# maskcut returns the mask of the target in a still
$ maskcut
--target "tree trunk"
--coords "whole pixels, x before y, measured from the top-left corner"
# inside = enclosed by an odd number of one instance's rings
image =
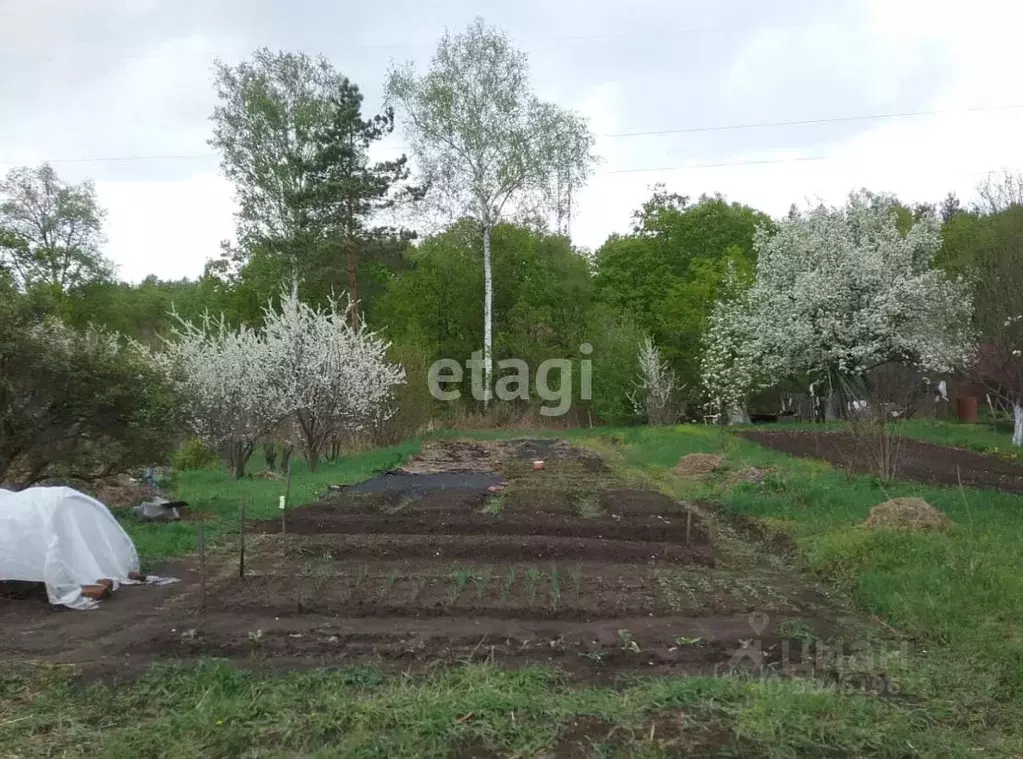
[[[265,442],[263,446],[266,469],[273,472],[275,470],[277,455],[277,448],[275,442]]]
[[[734,406],[729,411],[728,425],[737,425],[750,424],[750,418],[746,408],[739,406]]]
[[[240,441],[233,441],[228,444],[227,456],[228,462],[232,477],[235,479],[241,479],[246,474],[246,466],[254,446],[248,445]]]
[[[285,472],[287,470],[294,447],[293,443],[287,443],[282,446],[281,457],[281,466],[280,471]]]
[[[350,240],[346,243],[347,257],[347,266],[349,285],[349,296],[351,308],[351,320],[353,332],[357,334],[359,325],[357,283],[356,260],[356,253],[354,241]]]
[[[1018,447],[1023,446],[1023,400],[1017,399],[1014,405],[1014,433],[1012,441],[1013,445]]]
[[[311,472],[316,472],[318,467],[319,455],[318,451],[314,448],[310,448],[306,450],[306,456],[310,473]]]
[[[483,230],[484,268],[485,291],[484,306],[484,349],[483,353],[484,365],[484,385],[485,403],[489,402],[491,384],[492,362],[492,310],[493,290],[491,252],[491,228],[489,224],[485,224]]]
[[[828,395],[825,408],[825,421],[830,422],[839,421],[842,417],[842,394],[831,389]]]
[[[328,460],[332,462],[336,461],[340,458],[344,443],[340,438],[333,438],[330,442],[330,452]]]

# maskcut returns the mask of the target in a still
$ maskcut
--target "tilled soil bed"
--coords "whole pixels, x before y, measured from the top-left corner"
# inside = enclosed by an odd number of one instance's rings
[[[906,439],[899,442],[900,448],[896,469],[896,478],[952,486],[962,483],[965,487],[984,488],[1023,494],[1023,466],[992,456],[961,449]],[[797,456],[823,459],[835,465],[857,472],[873,473],[872,456],[863,443],[850,433],[780,430],[776,431],[747,431],[739,433],[741,437],[781,452]]]
[[[54,609],[38,599],[0,599],[0,658],[78,662],[101,674],[132,673],[151,660],[221,655],[262,666],[314,666],[358,663],[397,664],[404,670],[488,658],[513,666],[528,663],[555,664],[585,680],[604,681],[621,672],[675,673],[724,671],[753,657],[756,665],[799,660],[806,643],[785,639],[786,622],[794,620],[820,638],[837,637],[844,628],[844,613],[822,588],[768,566],[716,568],[714,517],[708,511],[622,480],[598,457],[561,441],[542,440],[484,444],[437,441],[395,474],[332,492],[324,501],[287,511],[282,535],[280,519],[249,523],[244,576],[239,576],[238,546],[229,540],[209,555],[205,597],[192,562],[174,571],[184,582],[147,593],[127,589],[88,614]],[[533,460],[545,460],[544,470],[533,470]]]

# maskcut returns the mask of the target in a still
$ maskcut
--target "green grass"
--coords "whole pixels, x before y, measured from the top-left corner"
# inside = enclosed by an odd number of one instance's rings
[[[0,745],[13,757],[95,756],[224,757],[434,757],[491,753],[502,756],[558,755],[560,741],[574,720],[599,721],[582,756],[683,756],[693,740],[715,756],[800,757],[978,757],[1023,755],[1023,550],[1023,496],[877,480],[840,472],[822,463],[778,454],[710,426],[677,427],[571,431],[563,435],[603,450],[621,474],[645,478],[676,497],[702,501],[727,512],[755,518],[792,537],[802,567],[850,596],[864,616],[875,616],[910,640],[910,657],[899,672],[899,698],[881,698],[849,693],[814,681],[701,677],[631,680],[612,688],[582,687],[551,670],[525,668],[507,672],[489,665],[431,668],[431,674],[411,676],[368,669],[316,670],[282,673],[242,670],[220,662],[156,667],[138,681],[117,686],[82,685],[61,667],[42,667],[0,672]],[[217,516],[208,526],[215,540],[235,531],[238,503],[246,501],[254,518],[274,517],[282,482],[257,480],[232,481],[219,471],[182,473],[177,484],[180,497]],[[955,530],[925,534],[866,530],[860,526],[874,505],[895,496],[921,496],[957,522]],[[312,501],[328,484],[357,481],[394,465],[417,448],[414,443],[326,464],[315,476],[296,467],[293,504]],[[682,455],[694,452],[723,453],[731,470],[749,466],[770,470],[763,484],[728,485],[725,477],[686,482],[669,471]],[[147,562],[193,550],[195,525],[129,526]],[[985,428],[912,421],[905,429],[909,435],[945,444],[988,446]],[[527,594],[534,601],[545,573],[532,566],[522,572]],[[799,619],[786,622],[784,633],[807,638],[814,632]],[[451,577],[459,594],[472,574],[467,568]],[[507,602],[516,575],[502,576],[501,598]],[[517,434],[486,432],[480,438],[513,437]],[[689,725],[679,738],[680,714]],[[562,576],[551,585],[561,595]],[[580,579],[569,573],[576,594]]]
[[[667,428],[614,431],[626,441],[619,449],[626,465],[644,472],[678,497],[715,501],[728,511],[757,518],[793,538],[805,569],[848,591],[862,609],[909,636],[916,644],[909,686],[917,697],[928,699],[928,710],[970,731],[1009,730],[1017,746],[1023,738],[1023,639],[1018,628],[1023,615],[1023,577],[1019,536],[1023,534],[1023,497],[1012,494],[900,482],[880,482],[871,477],[846,474],[819,462],[786,456],[704,426]],[[861,527],[872,506],[899,495],[921,497],[956,521],[957,527],[949,532],[917,533],[867,530]],[[686,485],[666,472],[681,456],[697,451],[723,453],[734,470],[748,465],[771,470],[763,485],[745,484],[728,489],[720,480]]]
[[[210,662],[191,666],[158,666],[130,686],[78,685],[59,670],[38,669],[33,674],[0,674],[0,741],[8,757],[182,757],[420,757],[475,756],[489,750],[501,756],[538,756],[550,753],[573,720],[599,721],[586,753],[570,755],[653,757],[679,756],[687,746],[702,746],[715,756],[800,757],[964,757],[977,756],[971,743],[911,703],[899,705],[877,698],[855,696],[803,682],[704,677],[638,680],[618,688],[574,687],[564,683],[555,671],[531,668],[507,671],[489,665],[443,668],[428,676],[404,677],[363,668],[280,673],[241,671],[225,663]],[[680,736],[679,724],[690,726]]]
[[[988,423],[966,424],[928,420],[909,420],[900,427],[906,437],[936,444],[967,449],[983,453],[993,453],[1010,457],[1020,457],[1021,451],[1011,446],[1011,431],[1000,431]]]
[[[960,423],[954,420],[922,419],[911,419],[900,423],[897,427],[905,437],[939,445],[966,449],[982,453],[992,453],[1011,458],[1023,458],[1023,452],[1011,445],[1011,428],[999,430],[993,424],[983,421],[976,423]],[[842,422],[822,423],[785,423],[773,424],[766,428],[755,425],[735,429],[777,430],[792,429],[826,432],[846,430],[848,425]]]
[[[284,480],[269,480],[249,477],[234,481],[223,468],[178,472],[175,477],[174,497],[188,503],[191,509],[213,515],[204,525],[208,542],[237,534],[239,510],[244,503],[247,519],[266,519],[279,517],[278,499],[284,492]],[[317,471],[310,473],[305,459],[293,457],[290,506],[295,507],[318,500],[330,485],[359,482],[396,466],[418,450],[420,445],[419,440],[411,440],[401,445],[359,453],[333,462],[321,461]],[[129,517],[122,517],[120,521],[135,543],[144,567],[150,569],[169,559],[194,551],[196,546],[197,523],[183,522],[163,524],[140,524]],[[261,451],[256,451],[249,463],[248,470],[251,474],[265,467]]]

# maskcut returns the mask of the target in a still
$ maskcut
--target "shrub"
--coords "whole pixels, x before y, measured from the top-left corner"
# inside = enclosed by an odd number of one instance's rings
[[[191,438],[176,451],[172,458],[172,465],[174,469],[180,471],[205,469],[215,467],[220,464],[220,457],[217,451],[199,438]]]
[[[78,331],[55,319],[40,318],[31,308],[27,297],[12,292],[0,298],[0,481],[23,487],[50,477],[92,480],[138,467],[166,463],[179,427],[179,400],[162,373],[151,364],[146,353],[114,333],[92,327]]]

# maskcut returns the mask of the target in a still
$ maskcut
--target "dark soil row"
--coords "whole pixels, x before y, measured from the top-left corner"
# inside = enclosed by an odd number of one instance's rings
[[[988,455],[906,439],[901,441],[896,470],[896,478],[943,485],[983,488],[1023,494],[1023,466]],[[783,430],[785,431],[751,431],[739,433],[742,437],[775,450],[792,455],[823,459],[831,463],[851,470],[870,474],[874,473],[874,456],[870,444],[849,433]]]
[[[442,560],[493,561],[513,562],[582,560],[634,563],[657,563],[714,566],[714,554],[710,546],[705,544],[687,545],[669,542],[645,542],[624,540],[569,537],[489,535],[449,535],[363,534],[358,535],[333,535],[283,536],[284,542],[280,547],[281,554],[289,559],[316,558],[328,553],[335,558],[347,560],[370,559],[400,560],[425,558]]]
[[[564,514],[544,513],[525,514],[516,512],[493,514],[475,512],[434,510],[420,511],[415,506],[392,513],[372,512],[353,512],[335,507],[315,505],[288,512],[284,529],[287,533],[300,535],[355,534],[485,535],[571,537],[595,539],[612,538],[618,540],[685,543],[703,545],[711,541],[695,514],[689,522],[684,515],[665,517],[650,515],[616,519],[605,517],[582,519]],[[280,520],[269,520],[255,524],[255,530],[266,533],[279,533],[282,529]]]
[[[183,657],[221,656],[289,666],[342,664],[348,662],[399,663],[403,666],[488,660],[510,665],[553,664],[586,680],[608,680],[625,671],[647,674],[705,674],[770,667],[793,676],[824,675],[835,658],[823,644],[781,637],[776,630],[753,633],[745,617],[614,618],[572,623],[560,620],[528,622],[491,618],[414,618],[362,619],[340,622],[322,618],[291,619],[245,615],[208,614],[192,628],[156,631],[136,647],[138,656]]]

